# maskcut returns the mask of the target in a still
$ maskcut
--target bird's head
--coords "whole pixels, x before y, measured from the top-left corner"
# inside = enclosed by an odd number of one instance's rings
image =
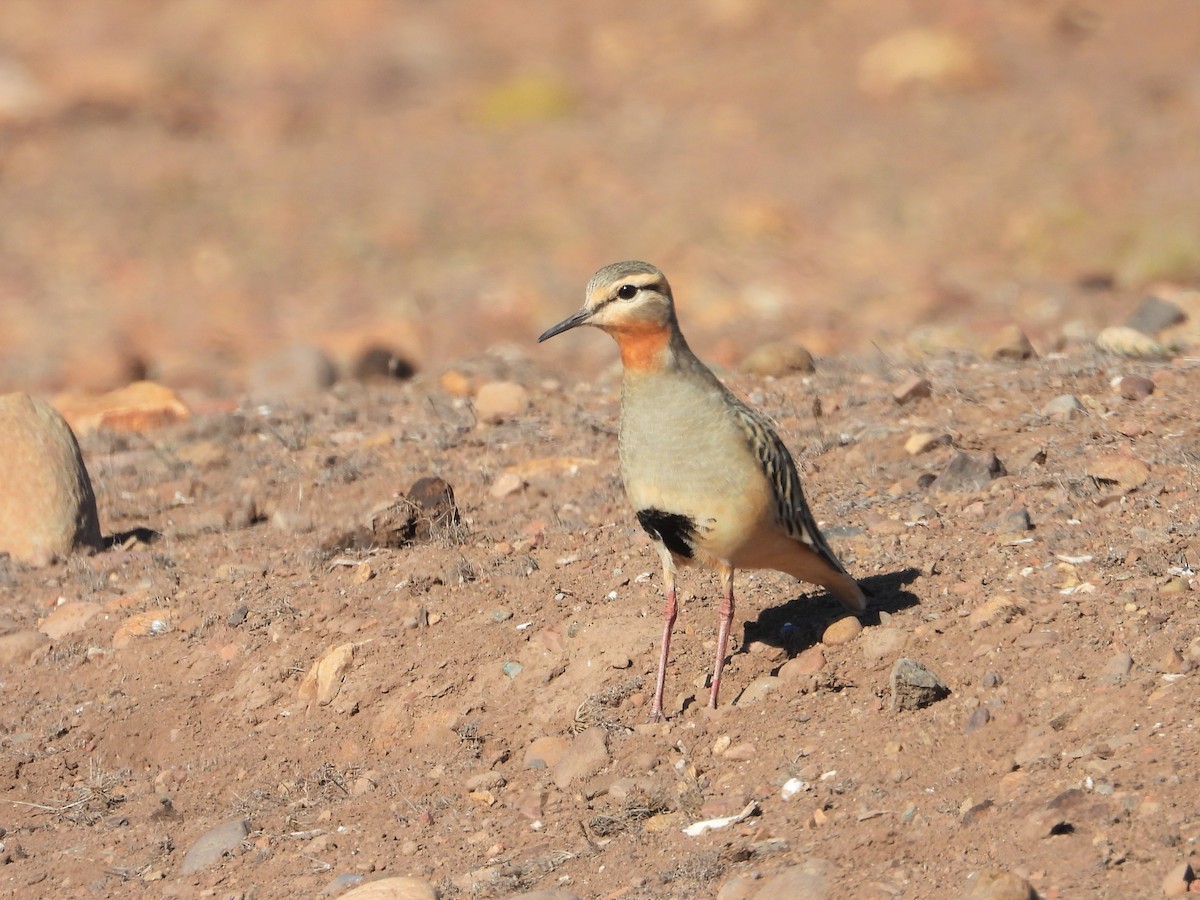
[[[584,306],[576,313],[546,331],[538,338],[539,342],[581,325],[591,325],[607,331],[621,343],[622,339],[651,334],[667,334],[675,327],[675,314],[671,289],[662,271],[650,264],[638,261],[624,261],[605,266],[593,275],[586,289]]]

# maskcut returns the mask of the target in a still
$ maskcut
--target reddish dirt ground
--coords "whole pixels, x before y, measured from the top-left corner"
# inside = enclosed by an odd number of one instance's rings
[[[1045,898],[1157,896],[1169,871],[1198,856],[1196,675],[1200,622],[1192,569],[1200,550],[1196,355],[1183,340],[1169,361],[1137,362],[1098,352],[1090,339],[1135,311],[1149,285],[1200,278],[1200,81],[1197,7],[894,2],[782,6],[751,0],[514,11],[511,4],[328,3],[96,4],[8,0],[0,31],[0,389],[42,392],[109,389],[143,374],[181,391],[196,415],[166,428],[79,435],[111,550],[37,569],[0,561],[0,635],[52,635],[0,667],[0,893],[6,896],[312,897],[361,877],[412,873],[451,898],[560,887],[580,897],[742,897],[783,869],[814,866],[829,897],[952,897],[985,869],[1019,874]],[[875,597],[861,633],[839,641],[837,604],[780,574],[740,573],[733,648],[719,709],[703,708],[715,636],[714,579],[690,570],[668,678],[666,723],[644,724],[662,620],[659,563],[622,498],[614,453],[619,393],[612,342],[593,332],[534,346],[534,335],[574,310],[595,267],[634,256],[668,271],[692,347],[723,367],[770,338],[797,339],[818,355],[816,373],[775,379],[729,373],[729,385],[771,416],[801,465],[812,506],[839,554]],[[329,391],[265,404],[253,393],[255,365],[284,348],[313,342],[340,365],[371,341],[393,349],[417,368],[410,381],[339,380]],[[429,474],[452,484],[462,518],[408,544],[364,524]],[[900,656],[918,660],[946,682],[950,696],[920,710],[892,710],[889,671]],[[226,858],[189,873],[183,857],[209,828],[245,818],[250,831]],[[491,424],[476,416],[479,385],[519,383],[529,405]],[[1004,463],[976,485],[931,482],[959,452]],[[1032,338],[1038,357],[993,361],[987,344],[1013,323]],[[696,838],[684,826],[745,809],[750,818]],[[913,375],[929,379],[932,395],[899,405],[892,392]],[[1154,392],[1128,400],[1112,381],[1148,375]],[[1046,404],[1067,393],[1080,401],[1075,415],[1052,415]],[[320,686],[305,675],[332,650]]]

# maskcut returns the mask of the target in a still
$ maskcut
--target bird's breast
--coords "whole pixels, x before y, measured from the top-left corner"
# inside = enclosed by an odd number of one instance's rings
[[[725,397],[711,385],[665,375],[642,380],[627,380],[623,391],[620,442],[621,473],[626,492],[634,510],[656,510],[694,522],[693,543],[707,555],[731,564],[742,554],[744,541],[770,513],[770,488]]]

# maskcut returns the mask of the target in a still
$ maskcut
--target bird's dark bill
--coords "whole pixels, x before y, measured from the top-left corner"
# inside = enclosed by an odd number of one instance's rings
[[[538,342],[544,341],[556,335],[585,323],[591,314],[589,310],[585,309],[581,309],[580,311],[571,316],[547,330],[539,336]]]

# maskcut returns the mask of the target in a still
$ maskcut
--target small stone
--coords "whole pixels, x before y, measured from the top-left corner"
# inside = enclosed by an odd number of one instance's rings
[[[333,385],[336,379],[336,370],[334,364],[318,347],[298,343],[258,362],[253,366],[248,377],[248,393],[255,402],[278,404],[301,399],[324,392]]]
[[[979,458],[957,451],[932,484],[930,489],[940,492],[958,491],[963,492],[984,490],[994,478],[1007,474],[1003,465],[993,452]]]
[[[723,758],[738,761],[747,761],[753,759],[757,754],[754,744],[749,742],[744,742],[731,746],[722,753]]]
[[[966,729],[966,733],[973,733],[984,727],[990,720],[991,716],[987,707],[980,706],[973,711],[967,722]]]
[[[816,674],[820,672],[826,664],[823,646],[819,643],[808,648],[792,659],[788,660],[780,669],[778,675],[780,679],[787,681]]]
[[[187,851],[180,866],[180,873],[191,874],[212,865],[241,848],[243,842],[250,832],[250,822],[245,819],[240,819],[211,828],[195,841]]]
[[[92,618],[103,610],[100,604],[88,601],[78,601],[57,606],[39,625],[38,630],[52,639],[58,640],[83,629]]]
[[[322,896],[332,896],[341,894],[349,888],[353,887],[362,883],[366,876],[356,873],[343,873],[330,881],[322,891]]]
[[[525,481],[515,473],[505,472],[498,476],[489,490],[489,495],[495,499],[502,499],[523,490],[526,485]]]
[[[937,447],[952,443],[950,435],[938,432],[918,432],[910,436],[903,447],[909,456],[919,456]]]
[[[560,790],[564,790],[577,780],[597,773],[608,763],[607,734],[606,729],[599,727],[591,727],[578,734],[566,752],[553,768],[553,780]]]
[[[511,679],[515,679],[523,670],[523,666],[518,662],[510,661],[504,663],[501,668],[504,675]]]
[[[994,80],[992,68],[979,46],[971,37],[959,30],[942,27],[912,26],[895,31],[875,41],[860,57],[857,68],[857,87],[867,96],[877,101],[884,101],[909,91],[924,87],[940,92],[978,88]]]
[[[99,430],[141,433],[191,418],[191,410],[175,392],[163,385],[147,381],[139,381],[118,390],[97,396],[66,393],[56,397],[53,403],[77,434],[84,435]]]
[[[768,376],[777,378],[796,373],[810,373],[815,371],[815,365],[811,353],[800,345],[785,341],[778,341],[761,345],[750,353],[742,362],[740,367],[743,372],[764,377]]]
[[[566,739],[560,736],[553,735],[536,738],[526,749],[523,764],[525,768],[554,768],[566,753],[570,745]]]
[[[1154,666],[1156,671],[1162,674],[1182,674],[1188,672],[1191,666],[1177,649],[1170,648],[1157,658]]]
[[[438,900],[439,894],[433,885],[419,878],[401,876],[383,878],[361,884],[340,896],[340,900]]]
[[[913,710],[922,708],[949,696],[950,690],[937,675],[916,661],[908,658],[902,658],[897,661],[892,670],[889,679],[892,696],[891,701],[892,710]]]
[[[826,900],[833,896],[831,885],[831,877],[836,871],[832,864],[822,859],[812,857],[799,865],[788,867],[762,882],[758,891],[753,895],[756,900],[773,900],[777,898],[792,900]]]
[[[505,900],[580,900],[579,895],[573,892],[563,889],[544,889],[515,894],[506,895]]]
[[[1038,894],[1029,882],[1013,873],[993,870],[984,870],[973,875],[968,882],[968,889],[962,896],[962,900],[1037,900]]]
[[[1096,338],[1096,344],[1099,349],[1110,354],[1139,359],[1159,359],[1167,356],[1167,350],[1152,337],[1128,326],[1111,326],[1102,330]]]
[[[892,395],[895,402],[900,405],[905,405],[916,400],[930,397],[932,393],[932,386],[928,379],[920,377],[912,377],[894,390]]]
[[[1044,405],[1041,410],[1042,415],[1054,421],[1065,422],[1080,418],[1086,415],[1086,409],[1076,396],[1069,394],[1064,394],[1056,397]]]
[[[1170,300],[1151,294],[1145,298],[1135,313],[1126,321],[1125,326],[1146,335],[1153,336],[1166,329],[1184,322],[1187,317],[1183,310]]]
[[[862,632],[863,628],[861,621],[856,616],[846,616],[830,624],[825,630],[822,637],[822,643],[828,646],[838,646],[849,642]]]
[[[745,687],[734,703],[739,707],[751,706],[764,700],[778,689],[782,681],[777,677],[766,675],[753,680]]]
[[[478,421],[489,424],[497,424],[523,414],[529,406],[529,398],[527,390],[521,385],[513,382],[489,382],[480,387],[475,398],[475,409]]]
[[[353,662],[355,647],[353,643],[346,643],[329,649],[314,663],[299,685],[297,696],[301,700],[310,701],[315,699],[320,706],[328,705],[338,694]]]
[[[1036,358],[1037,354],[1029,339],[1020,328],[1014,325],[1009,325],[1003,327],[988,340],[985,346],[985,354],[988,358],[996,360],[1024,360]]]
[[[1195,878],[1191,864],[1185,861],[1172,868],[1162,882],[1163,895],[1169,897],[1185,896],[1189,893],[1190,887]]]
[[[1137,401],[1144,399],[1152,394],[1155,389],[1155,384],[1151,379],[1145,376],[1133,374],[1122,376],[1116,379],[1113,386],[1118,394],[1126,400]]]
[[[125,619],[113,634],[112,645],[114,649],[125,649],[132,645],[138,638],[162,635],[172,630],[174,616],[169,610],[157,609],[134,614]]]
[[[475,392],[475,384],[469,376],[454,369],[445,371],[438,379],[439,386],[444,390],[457,397],[467,397]]]
[[[8,552],[14,559],[40,566],[79,550],[100,548],[102,541],[93,489],[76,439],[65,419],[47,403],[23,393],[0,395],[0,552]]]
[[[370,344],[360,350],[351,367],[351,373],[355,379],[363,381],[393,380],[407,380],[417,372],[415,366],[398,351],[382,344]]]
[[[1146,464],[1126,452],[1102,456],[1091,460],[1086,471],[1089,476],[1099,482],[1113,484],[1119,492],[1124,493],[1142,486],[1149,479],[1150,469]]]
[[[1012,534],[1025,532],[1031,530],[1033,526],[1027,509],[1023,507],[1005,512],[993,525],[993,531],[998,534]]]

